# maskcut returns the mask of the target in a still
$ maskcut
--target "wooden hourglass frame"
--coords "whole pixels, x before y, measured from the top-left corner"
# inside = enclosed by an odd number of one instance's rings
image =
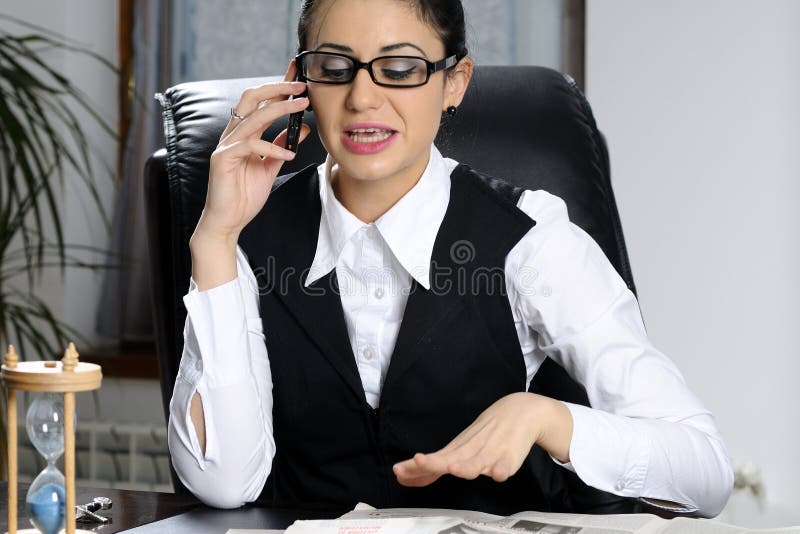
[[[100,389],[102,374],[100,366],[94,364],[79,362],[79,356],[74,344],[70,343],[61,361],[21,361],[13,346],[9,346],[0,375],[7,390],[8,488],[8,534],[17,534],[17,476],[18,472],[17,453],[17,407],[16,394],[17,390],[35,392],[64,393],[64,470],[66,507],[65,512],[65,534],[90,533],[82,530],[76,532],[75,493],[75,438],[74,431],[75,393]],[[19,534],[39,532],[36,529],[19,530]]]

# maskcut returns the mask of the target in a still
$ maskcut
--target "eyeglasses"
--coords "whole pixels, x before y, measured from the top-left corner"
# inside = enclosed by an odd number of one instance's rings
[[[298,67],[307,81],[328,84],[349,84],[361,68],[367,70],[375,84],[388,87],[418,87],[426,84],[433,73],[450,68],[458,62],[455,54],[437,62],[431,62],[421,57],[409,56],[382,56],[367,62],[361,62],[349,56],[337,53],[306,51],[295,56]]]

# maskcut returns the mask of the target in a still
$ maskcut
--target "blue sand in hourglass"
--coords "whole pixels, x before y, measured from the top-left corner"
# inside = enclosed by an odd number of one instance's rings
[[[53,483],[47,483],[36,491],[34,494],[27,496],[26,501],[28,505],[31,522],[44,534],[56,534],[64,526],[66,501],[64,487]]]

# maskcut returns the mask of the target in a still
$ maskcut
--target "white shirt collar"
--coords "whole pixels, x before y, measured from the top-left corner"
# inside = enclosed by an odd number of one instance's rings
[[[432,145],[428,165],[417,183],[393,206],[374,223],[383,239],[404,269],[423,287],[430,289],[430,263],[435,239],[447,208],[450,192],[450,175],[458,162],[443,157],[436,147]],[[329,155],[324,163],[318,167],[322,210],[316,252],[305,283],[306,287],[333,270],[345,245],[360,228],[368,225],[349,212],[335,197],[330,182],[330,177],[335,163]]]

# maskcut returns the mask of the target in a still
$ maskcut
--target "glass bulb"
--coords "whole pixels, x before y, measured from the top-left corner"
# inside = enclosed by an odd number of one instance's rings
[[[53,463],[49,463],[45,469],[38,475],[29,488],[26,498],[26,508],[32,525],[44,534],[56,534],[64,528],[65,524],[66,496],[65,491],[65,478]]]
[[[45,393],[37,396],[29,408],[26,417],[26,426],[28,434],[32,443],[48,463],[56,461],[64,452],[64,428],[63,419],[64,415],[63,402],[63,394]]]

